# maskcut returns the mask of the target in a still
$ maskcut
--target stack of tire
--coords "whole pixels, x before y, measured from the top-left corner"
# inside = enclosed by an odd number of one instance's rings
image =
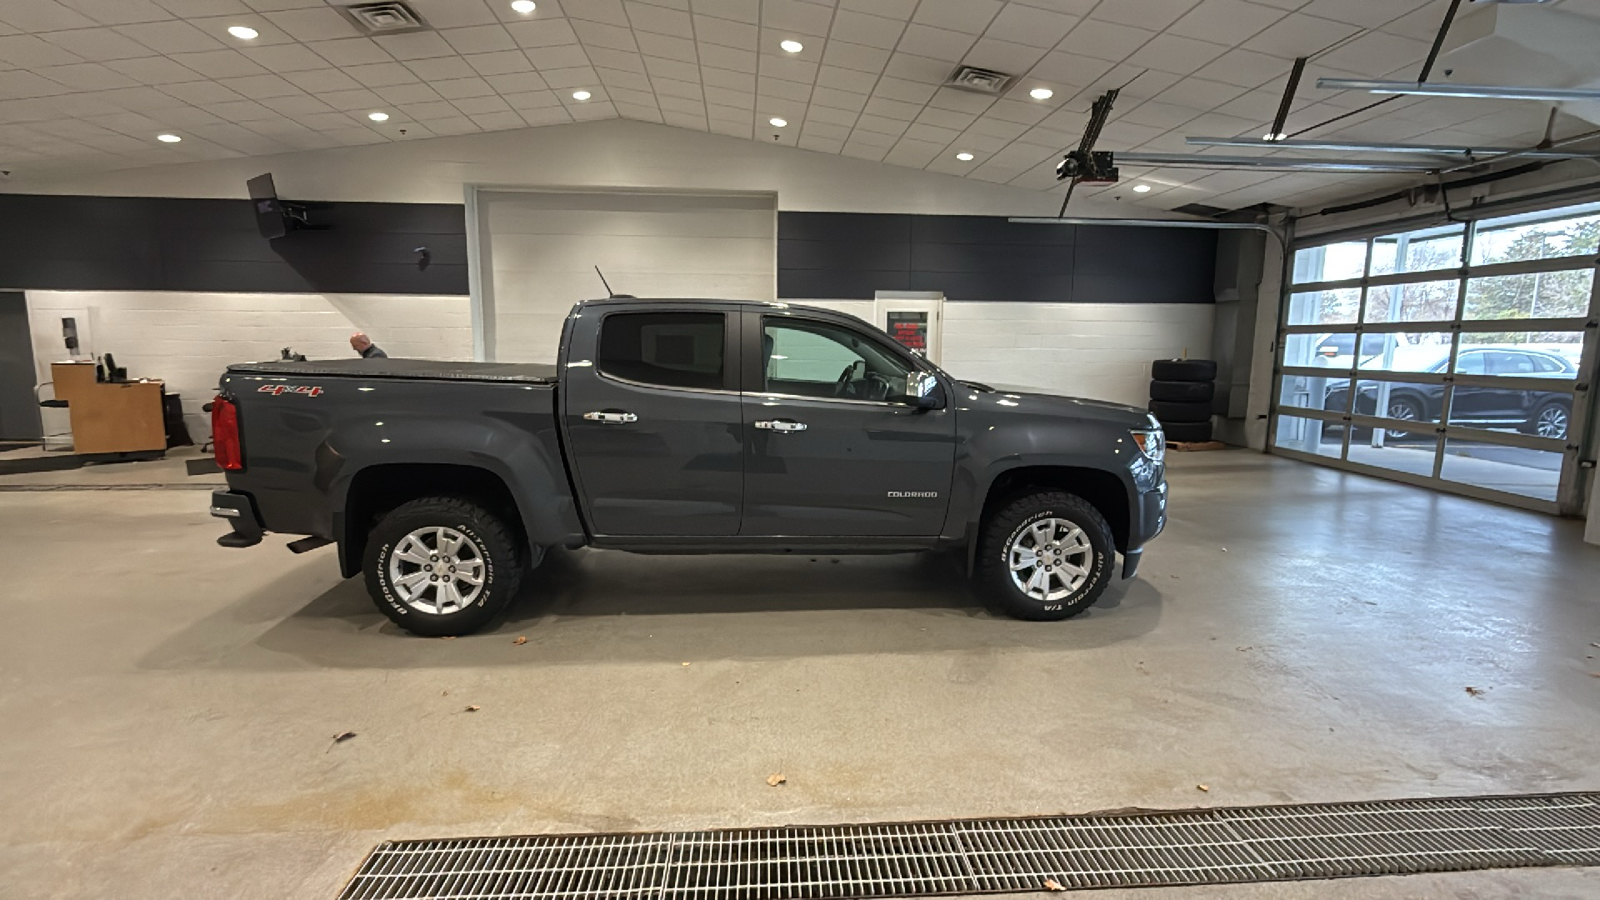
[[[1212,414],[1217,366],[1216,361],[1195,359],[1164,359],[1153,362],[1149,410],[1161,424],[1168,441],[1172,443],[1208,442],[1212,439]]]

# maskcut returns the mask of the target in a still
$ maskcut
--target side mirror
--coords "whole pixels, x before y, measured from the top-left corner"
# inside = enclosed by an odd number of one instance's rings
[[[943,409],[946,404],[945,390],[937,378],[931,372],[919,371],[907,376],[907,390],[909,403],[921,411]]]

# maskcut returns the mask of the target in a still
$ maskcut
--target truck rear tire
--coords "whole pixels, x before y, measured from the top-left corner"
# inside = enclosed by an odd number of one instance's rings
[[[981,592],[1011,617],[1039,621],[1063,620],[1092,606],[1110,582],[1116,561],[1115,542],[1107,521],[1094,506],[1078,496],[1060,491],[1046,491],[1017,498],[1007,503],[984,524],[979,543],[977,574]]]
[[[421,637],[463,636],[479,630],[509,605],[521,585],[523,567],[514,530],[492,513],[468,501],[452,497],[428,497],[407,502],[384,516],[368,538],[363,566],[368,590],[379,610],[399,626]]]

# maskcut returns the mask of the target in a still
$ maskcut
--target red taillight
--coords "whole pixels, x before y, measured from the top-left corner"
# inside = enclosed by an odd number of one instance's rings
[[[212,411],[212,434],[214,445],[214,458],[220,468],[229,471],[240,471],[243,467],[236,406],[230,401],[218,395],[213,402]]]

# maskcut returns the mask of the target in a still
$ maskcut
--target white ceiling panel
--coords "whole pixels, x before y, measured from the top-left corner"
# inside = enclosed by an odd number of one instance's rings
[[[1191,133],[1259,135],[1269,127],[1295,56],[1312,57],[1286,127],[1330,138],[1508,144],[1538,137],[1547,111],[1539,104],[1407,97],[1370,109],[1370,94],[1315,90],[1318,75],[1412,73],[1426,54],[1449,0],[541,0],[532,16],[511,11],[508,0],[408,0],[432,27],[417,33],[369,37],[337,12],[347,0],[0,0],[0,164],[20,170],[45,159],[61,173],[547,125],[620,116],[1050,191],[1056,156],[1079,141],[1091,101],[1112,87],[1123,89],[1098,149],[1203,152],[1183,141]],[[1156,188],[1143,195],[1105,187],[1128,201],[1166,209],[1187,202],[1238,204],[1329,196],[1374,182],[1326,176],[1124,167],[1124,174]],[[1016,78],[1002,98],[943,86],[960,63],[996,69]],[[246,43],[228,35],[231,24],[251,25],[261,36]],[[161,129],[182,133],[182,144],[155,144]],[[779,48],[786,39],[804,45],[796,54]],[[1563,119],[1557,135],[1584,127]],[[375,110],[391,115],[383,124],[366,119]]]

